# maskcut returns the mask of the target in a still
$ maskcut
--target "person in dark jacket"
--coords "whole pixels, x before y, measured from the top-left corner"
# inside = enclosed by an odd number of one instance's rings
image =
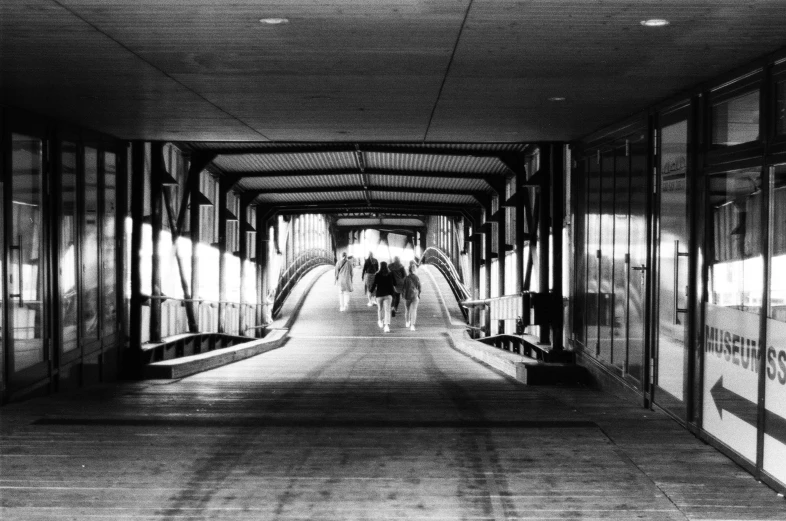
[[[417,269],[417,265],[413,260],[408,267],[409,273],[405,279],[403,285],[403,294],[405,302],[405,327],[410,327],[411,331],[416,331],[415,325],[417,318],[417,311],[419,303],[421,291],[421,286],[419,278],[416,273]]]
[[[407,275],[407,272],[400,260],[398,256],[395,256],[392,263],[389,265],[389,269],[393,277],[394,283],[394,292],[392,296],[392,316],[396,316],[400,300],[401,294],[403,291],[403,282]]]
[[[367,306],[369,307],[376,304],[375,294],[371,289],[375,276],[379,269],[379,263],[374,257],[372,252],[369,252],[368,258],[365,261],[363,268],[361,277],[364,282],[364,288],[368,299]]]
[[[381,262],[379,271],[375,275],[371,290],[375,292],[378,310],[378,326],[384,328],[384,332],[390,332],[389,325],[390,325],[392,296],[394,292],[394,284],[392,275],[386,262]]]

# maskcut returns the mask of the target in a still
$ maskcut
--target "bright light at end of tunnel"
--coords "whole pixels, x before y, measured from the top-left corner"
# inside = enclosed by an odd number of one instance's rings
[[[670,24],[669,20],[663,19],[647,19],[649,20],[644,20],[640,22],[642,26],[651,27],[664,27]]]

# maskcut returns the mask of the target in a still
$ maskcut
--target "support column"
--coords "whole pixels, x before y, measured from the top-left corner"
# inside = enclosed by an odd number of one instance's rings
[[[502,205],[504,193],[499,195],[500,201],[498,215],[497,232],[498,254],[498,286],[499,296],[505,295],[505,284],[506,280],[505,273],[506,243],[507,211]]]
[[[527,222],[525,214],[525,200],[529,199],[529,194],[524,185],[526,178],[526,173],[525,160],[522,154],[516,157],[516,196],[518,200],[515,205],[514,211],[515,215],[516,229],[515,245],[516,251],[516,292],[520,294],[524,291],[524,277],[525,261],[524,252],[526,232],[525,227]]]
[[[141,268],[142,232],[142,225],[144,209],[144,185],[145,143],[141,141],[133,141],[131,147],[131,193],[131,214],[132,220],[131,243],[131,264],[130,268],[131,284],[131,300],[129,322],[129,330],[130,342],[128,375],[133,378],[141,377],[142,364],[141,335],[142,321]]]
[[[151,273],[150,326],[150,342],[161,342],[161,298],[162,294],[161,281],[161,268],[160,241],[163,214],[162,209],[162,188],[159,164],[163,157],[163,142],[151,142],[151,166],[150,193],[152,241],[153,247],[151,269]]]
[[[218,333],[226,333],[226,324],[225,320],[227,292],[226,283],[226,262],[225,257],[227,241],[226,234],[226,209],[227,197],[229,189],[229,181],[226,176],[222,176],[219,180],[219,188],[218,201],[215,203],[218,207],[218,239],[219,261],[219,296],[218,319]]]
[[[238,320],[239,334],[244,337],[247,325],[245,317],[246,291],[246,260],[248,257],[248,224],[247,216],[249,205],[249,201],[247,197],[241,197],[240,204],[240,211],[238,216],[239,232],[240,279],[240,292],[239,290],[240,310]]]
[[[472,224],[472,230],[473,234],[471,238],[471,258],[470,262],[472,275],[471,291],[473,300],[480,299],[481,295],[480,288],[480,264],[482,256],[482,237],[479,233],[478,229],[480,221],[479,217],[474,217]],[[471,321],[471,325],[478,327],[482,327],[480,320],[480,309],[473,306],[470,311]]]
[[[256,216],[257,234],[255,258],[257,269],[256,285],[257,293],[257,303],[259,304],[256,309],[256,326],[260,326],[265,322],[266,318],[263,305],[266,305],[267,293],[268,292],[267,281],[268,260],[270,244],[269,223],[266,217],[266,213],[261,204],[256,207]],[[262,328],[257,328],[255,336],[258,338],[262,336],[263,332]]]
[[[565,175],[565,146],[561,144],[555,144],[551,146],[552,154],[551,199],[552,257],[552,284],[553,288],[552,295],[553,309],[552,314],[552,349],[557,350],[562,350],[564,346],[563,334],[564,312],[563,298],[562,247],[562,233],[565,213],[564,202],[565,185],[564,181]]]
[[[539,292],[549,298],[549,264],[550,254],[549,250],[550,220],[550,181],[553,175],[552,148],[551,144],[540,144],[540,181],[538,198],[540,203],[539,208],[540,213],[538,231]],[[550,344],[550,325],[540,325],[539,343]],[[554,319],[550,318],[550,323]]]

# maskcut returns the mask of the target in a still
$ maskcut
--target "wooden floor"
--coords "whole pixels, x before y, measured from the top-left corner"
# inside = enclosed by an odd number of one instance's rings
[[[645,410],[594,390],[526,387],[492,371],[452,349],[445,338],[445,309],[430,278],[424,275],[424,296],[417,332],[403,330],[403,314],[394,319],[393,333],[381,333],[358,285],[349,311],[341,313],[330,273],[316,283],[292,331],[292,339],[282,348],[235,364],[178,381],[152,381],[111,385],[6,406],[2,410],[0,486],[2,521],[65,519],[423,520],[604,519],[684,520],[689,519],[786,519],[786,501],[661,413]]]

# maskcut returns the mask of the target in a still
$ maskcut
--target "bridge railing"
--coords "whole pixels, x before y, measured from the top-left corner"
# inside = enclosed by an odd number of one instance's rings
[[[302,252],[283,270],[280,276],[273,301],[272,313],[272,317],[276,317],[280,312],[286,299],[294,287],[301,278],[312,269],[318,266],[325,265],[333,265],[335,261],[333,254],[326,250],[321,248],[313,248]]]
[[[206,299],[186,299],[167,296],[145,296],[147,302],[155,299],[161,301],[161,338],[190,333],[217,333],[219,328],[219,315],[220,305],[223,304],[224,314],[225,334],[253,337],[261,325],[255,325],[258,310],[262,309],[262,316],[268,316],[265,309],[269,304],[244,303],[229,301],[221,301]],[[150,315],[150,307],[143,305],[142,343],[150,341],[149,321]],[[194,313],[196,321],[196,331],[190,331],[185,307],[190,303],[194,308]],[[243,330],[241,330],[241,314],[243,318]]]
[[[445,278],[454,295],[458,302],[462,302],[468,300],[471,295],[469,291],[464,284],[462,278],[453,263],[447,255],[437,248],[429,247],[423,253],[421,259],[421,264],[426,264],[434,266]],[[462,307],[462,312],[467,320],[467,310]]]

